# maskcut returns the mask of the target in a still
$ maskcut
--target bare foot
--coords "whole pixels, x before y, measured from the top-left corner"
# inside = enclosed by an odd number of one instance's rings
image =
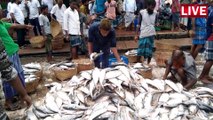
[[[201,78],[198,79],[200,79],[202,83],[207,84],[212,84],[213,82],[213,81],[210,81],[212,80],[208,78],[210,77],[205,77]]]
[[[213,78],[209,76],[206,76],[206,77],[208,80],[213,82]]]

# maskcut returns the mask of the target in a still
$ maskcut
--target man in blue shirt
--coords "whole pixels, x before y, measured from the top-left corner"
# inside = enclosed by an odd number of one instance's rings
[[[103,52],[103,55],[94,60],[95,66],[100,68],[104,68],[108,67],[109,63],[110,48],[117,60],[117,62],[121,62],[121,60],[116,47],[116,35],[115,30],[111,28],[111,22],[107,19],[102,19],[100,23],[95,23],[90,27],[89,31],[89,35],[88,50],[90,57],[94,52],[98,53]]]
[[[95,3],[96,8],[95,9],[96,14],[101,16],[104,15],[105,11],[105,4],[106,0],[96,0]]]
[[[202,82],[207,84],[212,83],[213,83],[213,78],[209,76],[209,73],[211,68],[213,64],[213,36],[212,38],[213,34],[213,1],[211,0],[209,0],[208,6],[209,5],[210,5],[209,8],[208,16],[207,21],[207,34],[206,36],[207,40],[205,48],[206,50],[205,49],[205,54],[206,64],[205,62],[204,67],[200,76],[199,77],[199,78]]]

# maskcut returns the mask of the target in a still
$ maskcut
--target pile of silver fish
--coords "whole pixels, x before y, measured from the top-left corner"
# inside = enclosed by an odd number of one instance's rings
[[[213,110],[212,106],[213,104],[213,90],[201,87],[187,92],[180,83],[176,84],[168,80],[159,80],[157,79],[153,80],[145,79],[137,73],[137,70],[126,66],[116,66],[112,68],[101,69],[95,68],[91,70],[81,72],[78,76],[73,76],[71,80],[65,83],[52,83],[50,91],[47,93],[45,98],[36,102],[27,110],[26,114],[28,120],[36,120],[40,119],[49,120],[103,120],[111,120],[186,120],[191,119],[196,120],[206,120],[212,118],[210,114]]]
[[[127,51],[125,54],[125,55],[129,55],[136,56],[137,54],[137,50],[129,50],[131,51]]]
[[[137,63],[135,64],[131,67],[140,71],[141,70],[145,71],[150,70],[151,70],[151,67],[145,64],[141,63]]]
[[[49,67],[52,68],[54,67],[55,69],[62,70],[68,70],[68,69],[76,67],[76,64],[71,62],[62,61],[62,62],[55,64],[53,64]]]
[[[38,77],[36,73],[41,72],[42,68],[42,66],[38,63],[28,63],[30,64],[26,64],[22,66],[23,70],[24,70],[25,80],[26,83],[31,82],[38,79]]]

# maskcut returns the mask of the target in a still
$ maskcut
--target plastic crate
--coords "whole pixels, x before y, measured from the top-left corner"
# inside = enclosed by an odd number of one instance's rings
[[[113,65],[112,64],[117,62],[117,60],[113,54],[111,54],[109,58],[109,66]],[[130,63],[129,62],[127,57],[125,56],[121,56],[121,60],[126,64]]]

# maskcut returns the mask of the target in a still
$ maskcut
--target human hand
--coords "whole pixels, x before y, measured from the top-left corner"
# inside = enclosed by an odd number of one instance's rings
[[[97,17],[97,15],[95,14],[90,16],[90,20],[92,20],[92,21],[96,19]]]
[[[136,35],[134,38],[134,40],[136,43],[139,39],[140,38]]]
[[[26,25],[26,29],[31,30],[32,30],[34,26],[30,25]]]
[[[43,37],[46,42],[47,38],[46,35],[45,37],[44,35]]]
[[[70,41],[70,36],[67,34],[65,37],[66,41]]]
[[[28,108],[32,105],[32,101],[30,96],[28,95],[26,95],[22,97],[22,101],[25,102],[26,102]]]
[[[94,61],[95,60],[95,56],[98,54],[95,52],[93,54],[92,52],[89,56],[91,61]]]
[[[122,63],[124,62],[120,59],[116,61],[118,62],[116,63]]]
[[[90,54],[90,60],[93,61],[97,59],[97,58],[103,54],[102,52],[98,53],[94,52],[95,53]]]
[[[192,39],[195,35],[195,32],[192,30],[189,31],[189,35]]]

